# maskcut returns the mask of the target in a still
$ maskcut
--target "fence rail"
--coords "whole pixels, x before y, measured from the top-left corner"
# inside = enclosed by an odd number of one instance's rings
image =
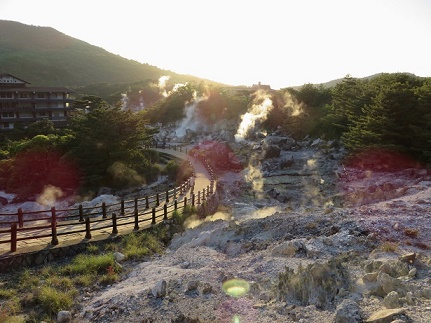
[[[24,211],[20,208],[14,213],[0,214],[0,245],[10,244],[10,252],[16,252],[18,242],[46,238],[50,238],[50,244],[54,246],[59,244],[59,236],[63,241],[67,241],[68,236],[85,233],[85,239],[92,239],[92,232],[106,230],[112,235],[118,234],[120,227],[133,226],[134,231],[144,229],[161,222],[168,220],[174,212],[183,209],[188,206],[199,207],[214,193],[214,180],[213,173],[208,163],[204,160],[200,160],[207,170],[210,177],[210,185],[195,193],[189,192],[190,199],[186,198],[191,185],[190,178],[180,185],[164,192],[159,192],[150,196],[146,195],[132,200],[125,200],[109,205],[104,202],[100,205],[92,207],[84,207],[80,204],[77,208],[61,209],[57,210],[54,206],[50,210],[34,211]]]

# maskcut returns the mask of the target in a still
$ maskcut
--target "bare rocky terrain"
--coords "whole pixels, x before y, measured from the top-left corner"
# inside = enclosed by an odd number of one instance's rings
[[[297,142],[289,138],[269,136],[262,141],[232,144],[226,167],[218,172],[217,192],[220,203],[219,212],[205,219],[191,219],[188,229],[174,238],[164,253],[142,262],[121,262],[125,273],[122,280],[116,284],[80,295],[80,306],[73,315],[76,322],[294,322],[334,322],[343,323],[366,322],[431,322],[431,172],[418,166],[397,169],[343,164],[343,150],[332,143],[320,140]],[[249,166],[241,170],[231,171],[228,164],[237,165],[238,161]]]

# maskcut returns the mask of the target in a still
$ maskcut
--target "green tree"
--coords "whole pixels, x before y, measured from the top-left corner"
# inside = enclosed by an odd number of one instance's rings
[[[143,118],[147,119],[152,124],[159,122],[164,124],[177,122],[185,117],[184,110],[185,105],[187,102],[191,102],[196,89],[190,84],[187,84],[178,88],[166,97],[158,101],[150,107],[142,111]]]
[[[153,134],[147,129],[145,121],[137,115],[129,111],[123,111],[116,107],[110,107],[106,103],[98,101],[98,106],[92,106],[87,113],[77,114],[70,127],[74,137],[72,150],[68,154],[76,159],[86,177],[86,187],[95,189],[102,185],[109,185],[115,187],[142,182],[154,175],[153,172],[158,172],[158,168],[151,165],[142,147],[143,143],[151,139]],[[141,167],[146,164],[146,168]]]
[[[361,90],[364,100],[358,101],[353,105],[347,105],[350,101],[341,96],[338,102],[345,102],[344,106],[339,109],[346,117],[345,129],[341,137],[347,148],[352,152],[361,151],[372,148],[388,149],[415,157],[422,161],[429,161],[430,153],[429,145],[431,138],[430,124],[431,118],[431,91],[430,80],[405,73],[395,73],[393,74],[382,74],[368,81],[363,81],[358,86]],[[363,104],[360,110],[357,109]]]

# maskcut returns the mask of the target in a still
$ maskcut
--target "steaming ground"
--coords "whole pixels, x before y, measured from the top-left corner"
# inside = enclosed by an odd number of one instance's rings
[[[122,262],[126,273],[121,282],[105,288],[89,289],[80,295],[80,306],[75,315],[75,322],[324,322],[431,322],[431,253],[431,178],[426,171],[412,169],[397,173],[377,173],[365,177],[363,171],[347,168],[342,179],[338,179],[336,171],[330,179],[328,169],[337,170],[334,160],[330,166],[319,158],[320,150],[308,149],[306,153],[302,150],[295,155],[295,163],[290,170],[292,174],[308,165],[315,169],[295,182],[286,183],[286,175],[275,167],[276,159],[266,159],[266,171],[261,172],[262,196],[254,194],[253,184],[245,181],[249,171],[223,173],[219,179],[218,191],[223,207],[212,219],[203,222],[191,221],[189,229],[174,238],[165,253],[142,262]],[[333,279],[345,276],[334,273],[324,276],[324,267],[314,267],[309,273],[304,269],[310,264],[324,264],[340,258],[349,278],[336,281],[338,288],[331,289]],[[250,283],[248,294],[238,298],[227,295],[222,289],[222,283],[238,277]],[[299,274],[299,285],[293,285],[284,273],[287,267]],[[292,289],[296,286],[306,298],[301,299]],[[282,189],[287,186],[295,188],[296,192],[287,192]],[[415,257],[407,262],[402,256]],[[310,189],[312,183],[321,189]],[[324,292],[319,294],[323,286],[327,286]],[[308,199],[298,199],[306,194]],[[317,198],[321,204],[312,203]]]

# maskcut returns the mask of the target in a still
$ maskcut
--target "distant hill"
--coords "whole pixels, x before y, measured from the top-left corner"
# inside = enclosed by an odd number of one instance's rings
[[[323,83],[315,83],[312,85],[318,86],[322,86],[325,88],[330,88],[335,87],[338,83],[342,82],[345,78],[346,77],[342,78],[336,79]],[[358,79],[363,80],[367,79],[370,80],[383,74],[393,74],[391,73],[385,73],[381,72],[383,73],[378,73],[368,76],[362,77],[356,77],[352,76],[353,78],[357,78]],[[293,86],[292,88],[296,89],[300,89],[303,85],[299,85],[301,86]],[[408,75],[416,76],[415,74],[406,72],[405,74],[410,74]]]
[[[66,35],[50,27],[42,27],[24,24],[12,21],[0,20],[0,72],[11,74],[34,85],[43,86],[66,86],[71,88],[82,87],[92,84],[101,83],[111,84],[139,82],[152,79],[156,80],[165,74],[171,76],[171,81],[178,83],[189,81],[200,81],[204,80],[197,77],[179,74],[135,61],[127,59],[109,52],[104,49]]]

